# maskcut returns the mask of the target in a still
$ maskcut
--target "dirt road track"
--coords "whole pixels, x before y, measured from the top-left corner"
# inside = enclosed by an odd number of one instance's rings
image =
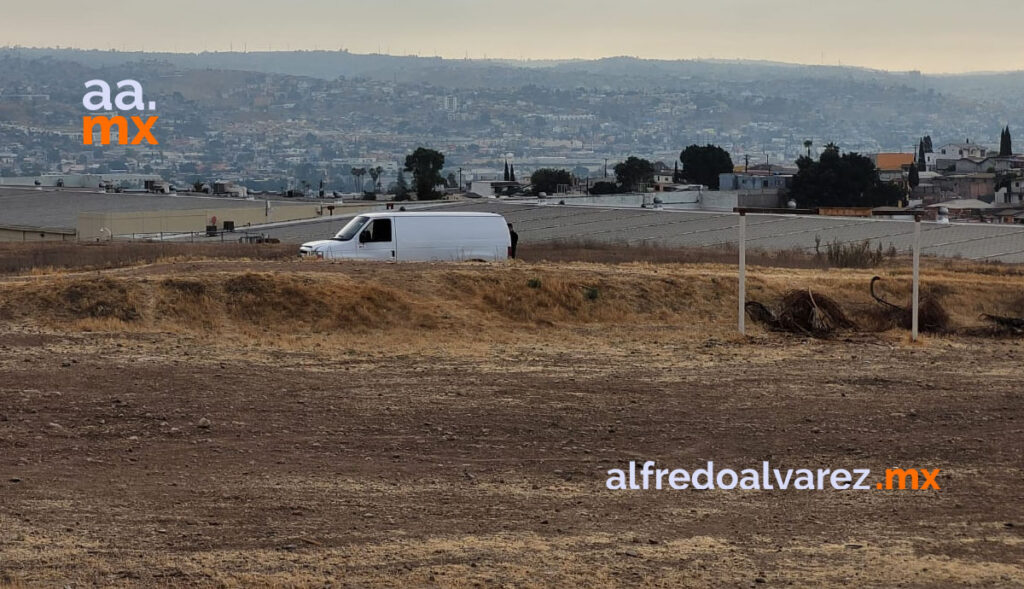
[[[386,331],[349,335],[285,334],[263,342],[226,334],[158,333],[146,330],[91,333],[7,322],[0,333],[0,581],[31,586],[593,586],[1024,586],[1022,459],[1024,455],[1024,348],[1019,341],[935,337],[910,347],[898,333],[820,341],[757,334],[746,344],[724,334],[702,334],[653,323],[623,326],[564,325],[469,336]],[[940,492],[655,491],[614,493],[605,489],[605,471],[645,459],[690,470],[707,463],[740,469],[768,460],[781,468],[941,467]]]

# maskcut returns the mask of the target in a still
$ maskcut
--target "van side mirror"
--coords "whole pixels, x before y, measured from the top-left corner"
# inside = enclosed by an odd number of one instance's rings
[[[359,240],[360,244],[369,242],[371,240],[371,236],[369,231],[362,231],[359,236]]]

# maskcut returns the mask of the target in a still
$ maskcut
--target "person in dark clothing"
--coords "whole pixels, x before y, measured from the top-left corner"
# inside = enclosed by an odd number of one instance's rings
[[[511,245],[509,255],[510,258],[516,258],[517,245],[518,241],[518,234],[513,228],[512,224],[509,222],[508,227],[511,241]]]

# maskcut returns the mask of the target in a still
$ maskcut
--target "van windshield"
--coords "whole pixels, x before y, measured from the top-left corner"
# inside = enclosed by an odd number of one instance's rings
[[[358,216],[354,218],[339,231],[333,239],[340,241],[347,241],[353,238],[367,221],[369,217],[362,216]]]

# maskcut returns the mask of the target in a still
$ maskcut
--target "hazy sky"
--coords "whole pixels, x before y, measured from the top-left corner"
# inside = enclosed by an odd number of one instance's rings
[[[345,48],[353,52],[434,55],[455,58],[589,58],[622,55],[669,59],[692,58],[749,58],[804,63],[858,65],[883,69],[946,72],[1024,69],[1024,36],[1018,29],[1024,15],[1023,0],[789,0],[524,0],[501,2],[489,0],[242,0],[108,0],[89,4],[76,0],[5,0],[0,11],[0,44],[33,46],[53,46],[160,51],[327,49]]]

